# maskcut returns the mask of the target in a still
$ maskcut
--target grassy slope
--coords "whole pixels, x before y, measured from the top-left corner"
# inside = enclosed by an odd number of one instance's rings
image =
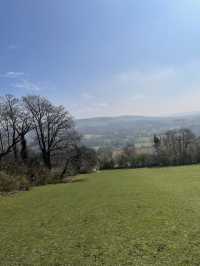
[[[193,167],[166,168],[160,169],[146,169],[103,172],[84,176],[83,181],[65,185],[53,185],[34,189],[30,192],[21,193],[11,197],[0,198],[0,265],[11,265],[15,262],[21,265],[25,263],[46,265],[51,263],[59,265],[64,263],[92,265],[117,265],[200,265],[200,166]]]

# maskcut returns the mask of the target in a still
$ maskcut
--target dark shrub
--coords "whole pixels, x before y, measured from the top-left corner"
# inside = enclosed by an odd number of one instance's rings
[[[24,176],[19,176],[17,177],[18,183],[18,190],[23,191],[28,191],[30,187],[30,183],[26,177]]]
[[[36,168],[29,168],[28,167],[27,172],[26,174],[28,179],[31,184],[31,185],[36,186],[44,185],[48,183],[48,179],[49,173],[50,171],[43,167],[38,167]]]
[[[50,184],[54,184],[61,183],[62,181],[60,177],[60,172],[62,171],[58,168],[55,168],[50,171],[49,172],[47,178],[47,183]]]
[[[12,191],[17,190],[17,183],[13,176],[7,175],[6,173],[2,172],[0,172],[0,191],[3,192],[8,192]]]
[[[9,175],[3,172],[0,172],[0,191],[3,192],[20,191],[18,190],[24,191],[29,190],[30,185],[27,179],[23,176],[19,176]]]

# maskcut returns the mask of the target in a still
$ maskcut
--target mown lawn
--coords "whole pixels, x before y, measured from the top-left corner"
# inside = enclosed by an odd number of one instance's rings
[[[77,265],[200,265],[200,166],[170,168],[108,171],[78,177],[77,182],[69,184],[57,185],[35,188],[28,192],[20,193],[10,197],[0,197],[0,265],[62,265],[66,264]]]

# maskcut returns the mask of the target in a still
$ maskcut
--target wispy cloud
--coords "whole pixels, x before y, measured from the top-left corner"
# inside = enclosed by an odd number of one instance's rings
[[[22,79],[17,82],[18,83],[13,84],[14,87],[20,89],[24,89],[31,92],[37,92],[41,91],[42,87],[41,89],[41,86],[29,80],[25,79]]]
[[[161,68],[150,70],[137,71],[135,70],[130,70],[120,73],[117,75],[116,76],[116,80],[122,82],[126,83],[129,82],[138,82],[142,83],[147,82],[158,82],[163,80],[172,76],[176,73],[174,69],[171,67],[165,67],[167,68],[159,69]]]
[[[98,102],[100,103],[96,103],[95,106],[97,108],[106,108],[110,105],[106,102]]]
[[[132,97],[131,98],[132,101],[137,101],[141,100],[145,98],[145,95],[143,94],[137,94]]]
[[[77,100],[78,103],[71,103],[69,104],[71,108],[72,113],[76,114],[77,117],[85,117],[98,115],[103,114],[104,110],[108,110],[107,109],[109,105],[109,102],[103,99],[94,93],[84,91],[84,92],[80,94],[80,98],[78,99]]]
[[[10,44],[8,47],[9,50],[15,50],[19,47],[18,46],[14,44]]]
[[[42,90],[42,86],[37,82],[37,83],[30,80],[31,79],[26,78],[27,74],[26,76],[24,72],[7,71],[9,72],[7,72],[0,74],[0,78],[1,78],[5,79],[10,80],[11,84],[10,82],[9,87],[17,89],[20,89],[26,91],[36,93],[34,92],[38,92]]]
[[[81,118],[88,117],[99,116],[103,116],[107,111],[109,107],[109,103],[105,102],[99,102],[95,101],[95,102],[88,104],[87,105],[83,103],[78,104],[74,105],[71,105],[71,109],[72,113],[76,114],[77,117]]]
[[[163,67],[158,68],[153,68],[150,70],[147,69],[142,71],[131,70],[124,72],[120,73],[114,77],[113,78],[112,83],[116,85],[114,86],[118,88],[122,88],[127,91],[135,95],[132,96],[134,96],[142,93],[144,95],[143,91],[147,93],[153,89],[153,91],[157,90],[164,90],[169,83],[170,82],[175,81],[174,85],[176,86],[177,79],[179,74],[180,70],[172,67]]]
[[[10,71],[2,74],[0,74],[0,77],[4,78],[13,79],[19,78],[25,75],[25,73],[23,72],[16,72]]]
[[[89,93],[85,92],[84,91],[81,95],[82,99],[85,100],[92,100],[96,97],[95,96]]]
[[[153,67],[139,71],[139,70],[130,69],[126,71],[119,72],[106,80],[97,82],[90,87],[90,93],[95,98],[86,100],[80,104],[81,108],[73,111],[80,117],[123,115],[163,115],[167,114],[200,110],[200,76],[199,74],[200,62],[193,62],[183,65],[163,66]]]

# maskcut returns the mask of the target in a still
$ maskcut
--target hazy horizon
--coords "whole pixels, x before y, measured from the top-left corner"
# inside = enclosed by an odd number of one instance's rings
[[[131,0],[94,0],[56,1],[22,0],[16,1],[8,0],[1,2],[0,17],[0,89],[1,95],[8,93],[18,96],[26,94],[38,94],[46,96],[57,104],[63,104],[72,114],[76,118],[132,115],[153,116],[168,116],[172,114],[194,112],[200,109],[199,101],[200,97],[200,52],[199,48],[200,34],[200,2],[196,0],[168,0],[137,1]]]
[[[155,115],[136,115],[132,114],[126,115],[127,114],[118,115],[112,114],[114,115],[100,116],[96,116],[80,117],[75,117],[76,120],[98,119],[105,118],[112,118],[129,117],[133,117],[156,118],[168,118],[187,116],[200,115],[200,111],[192,111],[190,112],[186,112],[174,113]]]

